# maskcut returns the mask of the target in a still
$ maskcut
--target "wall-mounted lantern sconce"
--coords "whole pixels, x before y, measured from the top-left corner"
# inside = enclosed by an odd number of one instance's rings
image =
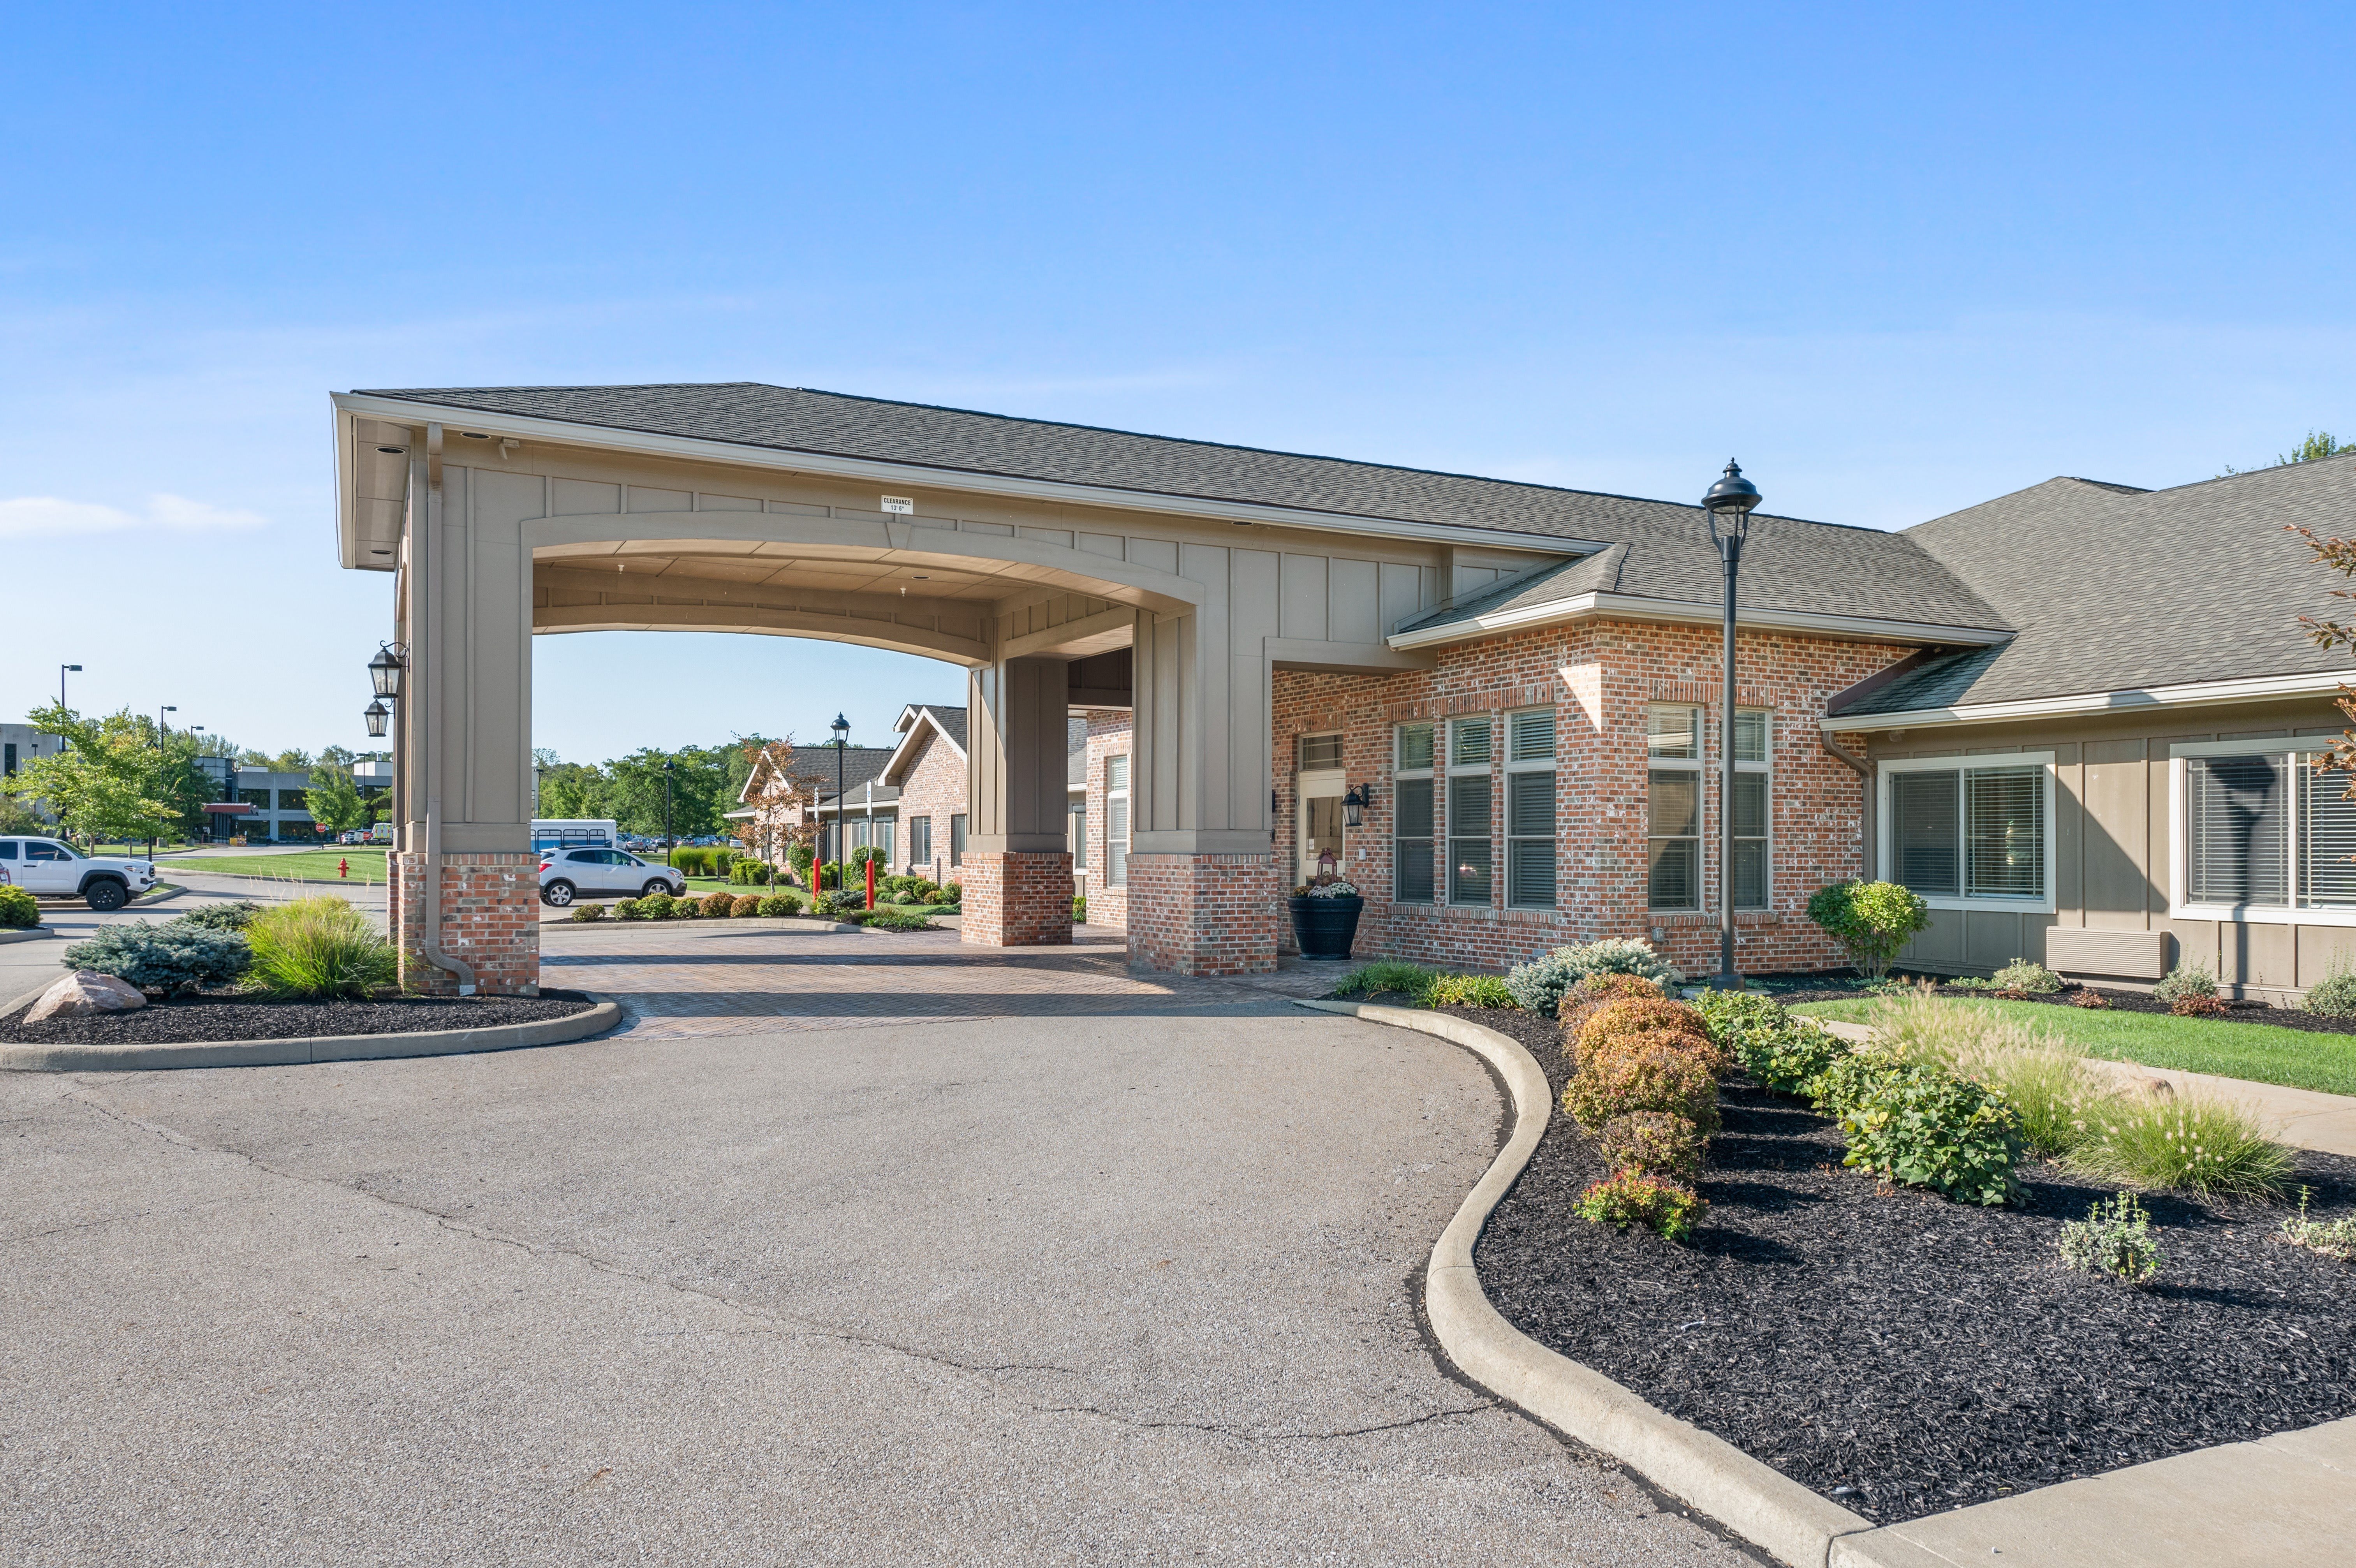
[[[372,737],[381,737],[386,734],[387,721],[390,711],[381,700],[373,700],[363,712],[369,734]]]
[[[1365,809],[1372,804],[1372,785],[1361,784],[1352,786],[1343,799],[1344,821],[1345,827],[1355,828],[1361,826]]]
[[[380,699],[397,700],[401,695],[402,678],[406,667],[405,659],[389,645],[383,645],[376,656],[368,663],[375,696]]]

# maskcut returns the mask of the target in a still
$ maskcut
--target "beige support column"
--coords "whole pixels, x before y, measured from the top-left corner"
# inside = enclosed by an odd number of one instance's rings
[[[969,846],[959,877],[962,889],[961,941],[986,945],[1069,944],[1074,886],[1067,842],[1068,659],[1044,656],[1005,659],[970,671],[969,707]]]

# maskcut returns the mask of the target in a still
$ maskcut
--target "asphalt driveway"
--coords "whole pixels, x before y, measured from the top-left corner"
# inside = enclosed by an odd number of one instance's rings
[[[782,1029],[734,1010],[703,1033],[641,1007],[627,1032],[573,1046],[466,1058],[131,1075],[0,1076],[0,1560],[32,1563],[1735,1563],[1733,1548],[1438,1367],[1417,1328],[1413,1276],[1436,1233],[1495,1148],[1499,1094],[1472,1057],[1431,1039],[1303,1012],[1248,987],[1108,990],[1099,955],[1061,957],[1087,1007],[1057,1015],[1015,989],[996,1016],[906,1021],[869,1014]],[[828,951],[863,959],[884,939],[847,936],[780,945],[766,992],[789,1003]],[[714,996],[745,995],[741,964]]]

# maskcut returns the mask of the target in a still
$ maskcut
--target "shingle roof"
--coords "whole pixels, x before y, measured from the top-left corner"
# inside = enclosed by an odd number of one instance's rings
[[[2347,656],[2315,647],[2297,623],[2299,613],[2329,613],[2332,578],[2284,528],[2297,522],[2343,535],[2356,506],[2356,459],[2330,457],[2153,492],[2062,477],[1915,527],[1904,536],[1978,592],[2020,635],[2000,647],[1957,653],[1932,660],[1837,711],[1849,716],[2346,668]]]
[[[837,749],[830,743],[823,743],[796,752],[791,775],[798,781],[806,781],[818,786],[819,802],[832,801],[837,782],[836,763]],[[851,746],[842,748],[842,788],[849,792],[880,776],[894,748]]]
[[[755,446],[1141,492],[1629,546],[1618,590],[1634,596],[1717,603],[1720,568],[1700,509],[1689,505],[899,402],[752,382],[603,387],[376,389],[363,395]],[[1744,566],[1744,597],[1762,609],[1875,617],[1916,623],[2003,629],[1996,613],[1903,535],[1762,515],[1754,518]]]
[[[966,751],[968,743],[968,709],[963,706],[950,707],[925,704],[914,704],[916,710],[928,716],[937,727],[952,741],[960,752]]]

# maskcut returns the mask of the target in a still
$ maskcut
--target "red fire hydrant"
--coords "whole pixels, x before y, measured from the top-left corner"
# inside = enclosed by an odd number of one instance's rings
[[[348,878],[348,859],[339,859],[338,870],[340,878]]]

